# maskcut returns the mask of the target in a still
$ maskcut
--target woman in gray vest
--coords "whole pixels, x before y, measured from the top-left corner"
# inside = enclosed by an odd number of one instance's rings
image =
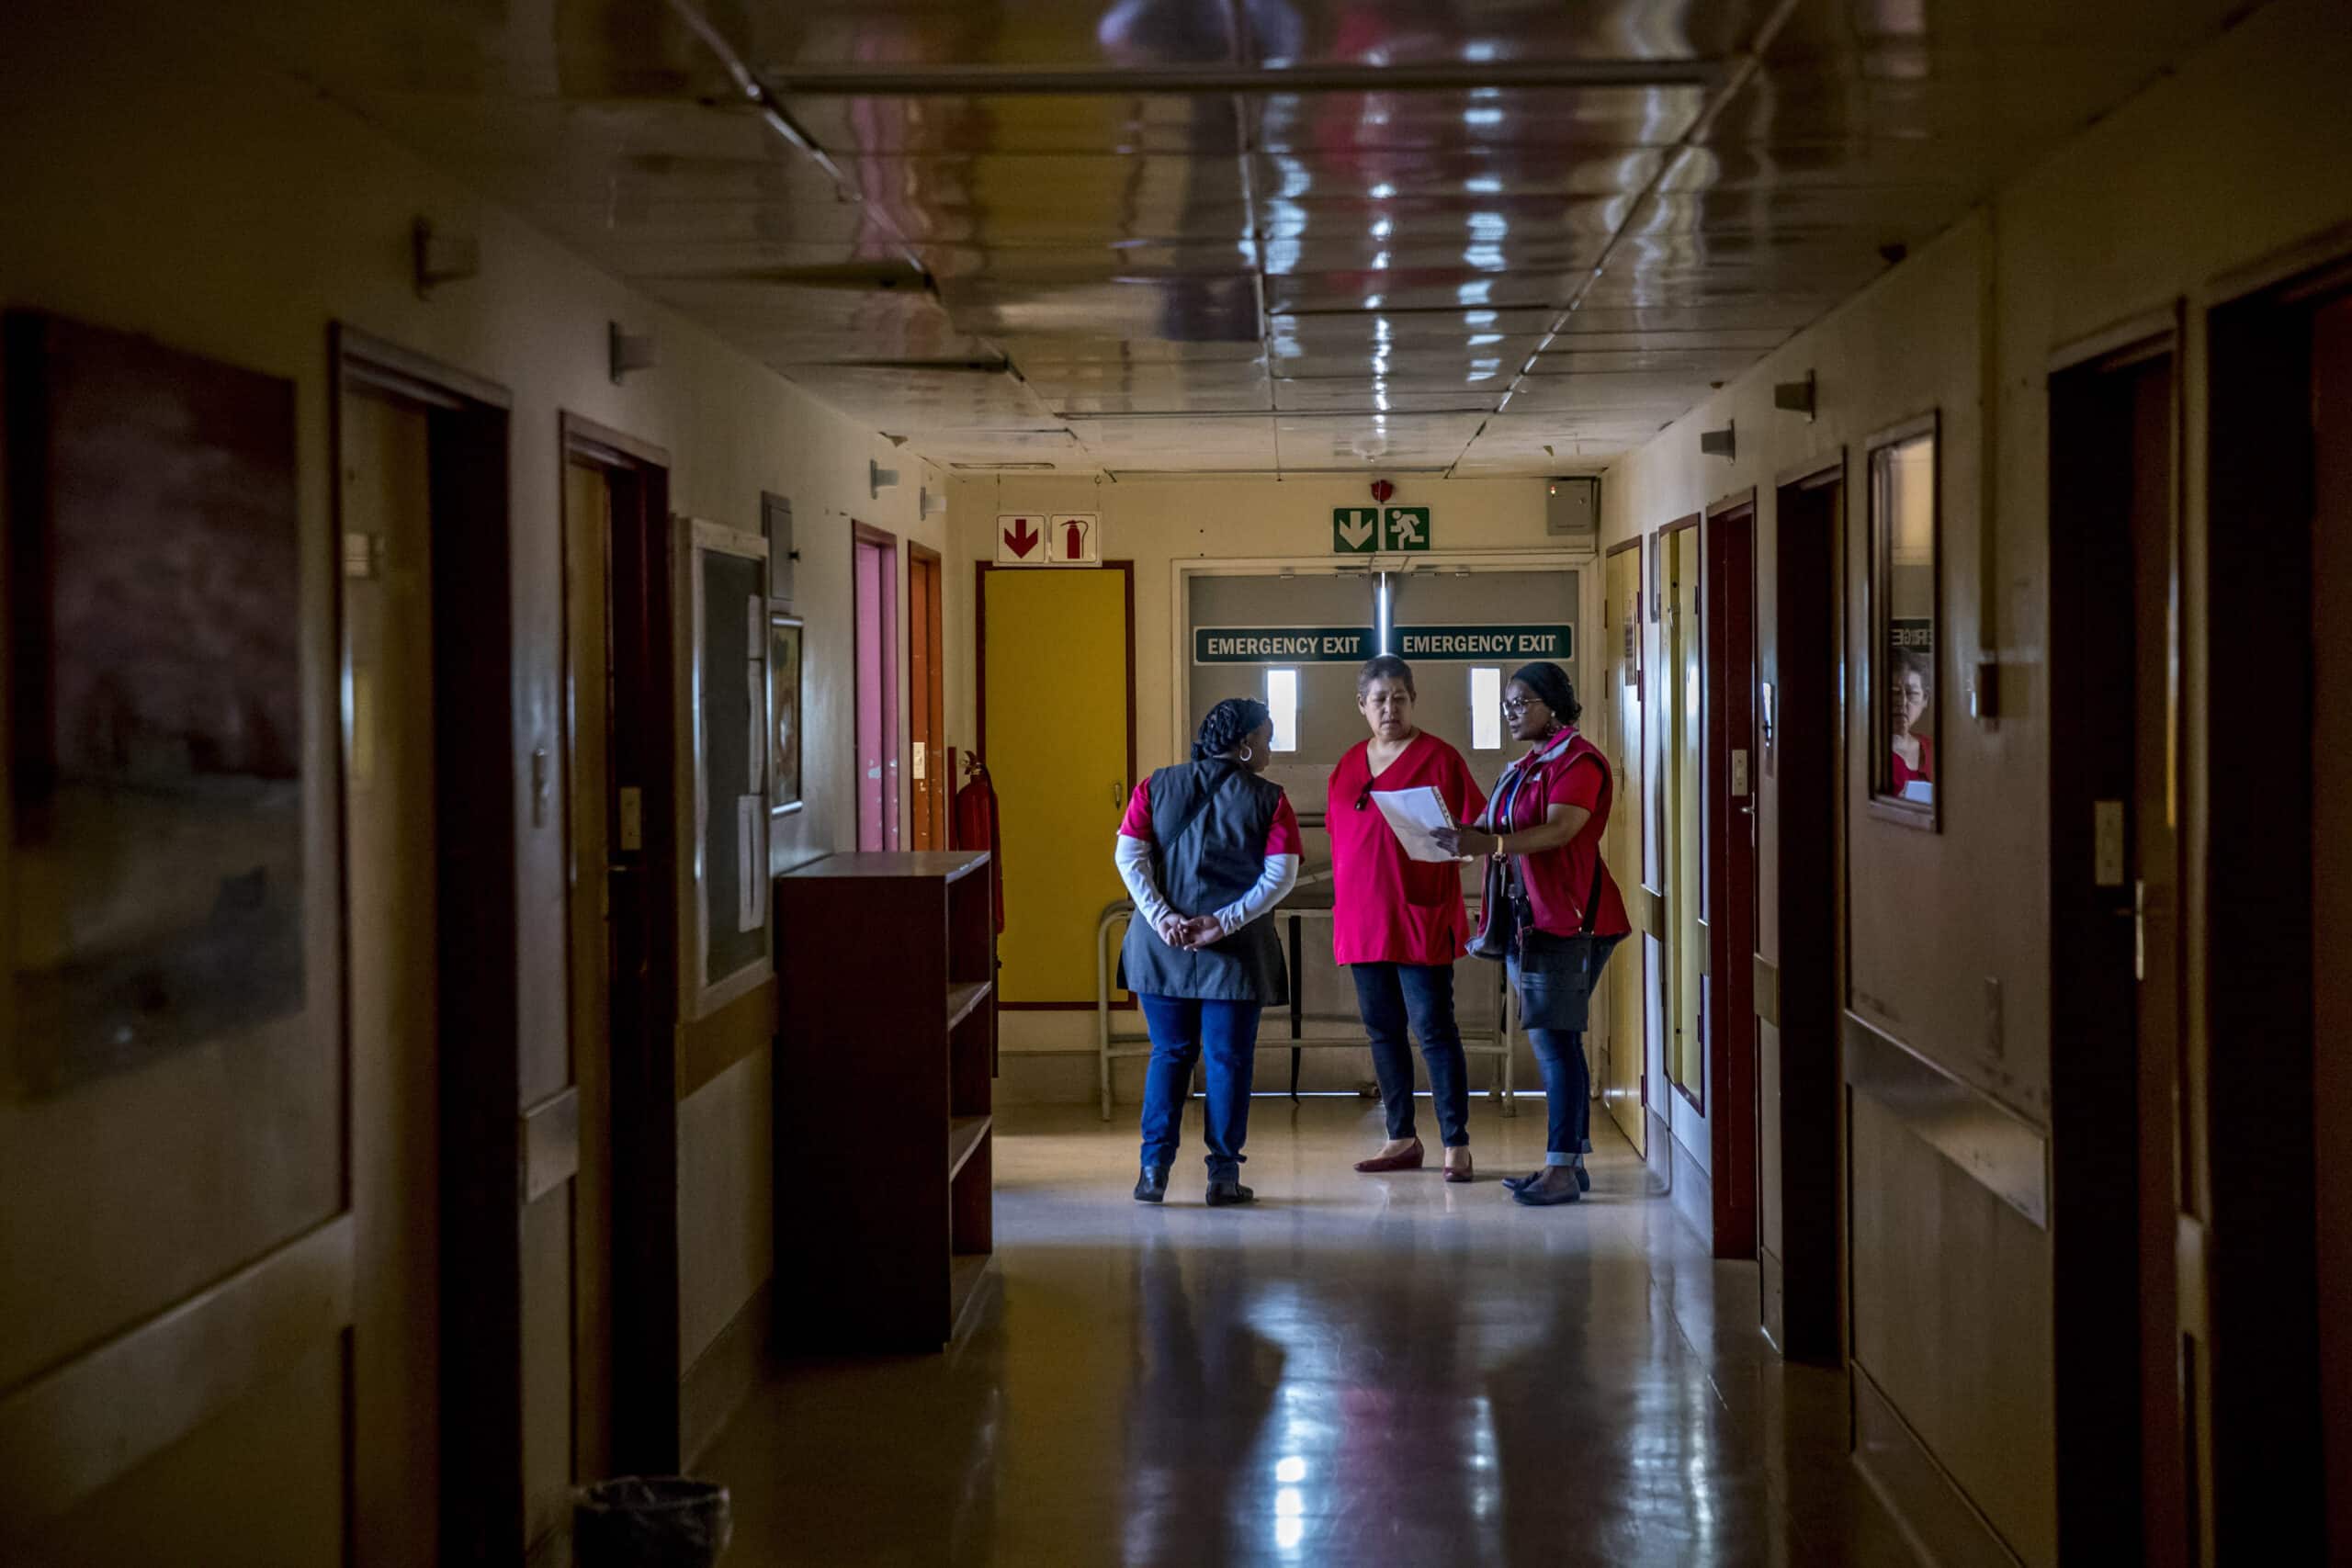
[[[1163,1200],[1194,1065],[1206,1055],[1207,1203],[1213,1207],[1249,1202],[1255,1194],[1239,1181],[1260,1016],[1264,1007],[1287,1002],[1287,978],[1281,943],[1262,917],[1295,886],[1303,845],[1295,815],[1282,789],[1260,776],[1271,760],[1271,718],[1265,704],[1238,697],[1218,703],[1203,722],[1191,762],[1159,770],[1137,786],[1120,829],[1114,860],[1136,909],[1122,949],[1122,985],[1137,996],[1152,1040],[1141,1117],[1141,1174],[1133,1196],[1156,1204]]]

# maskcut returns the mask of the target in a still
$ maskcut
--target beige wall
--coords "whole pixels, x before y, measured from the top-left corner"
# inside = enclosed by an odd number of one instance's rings
[[[1860,812],[1862,715],[1850,705],[1851,1007],[2030,1124],[2047,1131],[2051,1055],[2046,880],[2049,746],[2043,669],[2048,468],[2045,377],[2054,349],[2187,299],[2188,750],[2193,770],[2227,721],[2225,704],[2206,725],[2197,659],[2204,544],[2202,344],[2197,300],[2218,276],[2352,220],[2352,119],[2333,111],[2352,62],[2352,30],[2324,0],[2278,0],[2001,193],[1995,201],[1610,470],[1604,484],[1604,536],[1612,544],[1752,486],[1759,489],[1758,550],[1767,593],[1775,533],[1774,477],[1820,454],[1849,453],[1849,591],[1862,570],[1861,444],[1871,431],[1933,409],[1942,415],[1943,588],[1938,679],[1943,689],[1944,831],[1923,835]],[[1858,1356],[1973,1497],[2030,1562],[2053,1559],[2055,1510],[2046,1462],[2019,1466],[2019,1450],[2048,1459],[2047,1312],[1992,1335],[1966,1317],[1991,1279],[2004,1300],[2048,1300],[2048,1236],[1966,1181],[1908,1134],[1872,1122],[1853,1147],[1855,1256],[1917,1257],[1928,1287],[1914,1291],[1897,1269],[1857,1268],[1853,1299]],[[2002,664],[1998,721],[1971,722],[1962,681],[1979,657]],[[1819,382],[1818,423],[1772,409],[1771,386],[1814,371]],[[1700,457],[1697,434],[1736,422],[1737,460]],[[1988,977],[2003,995],[1997,1044],[1986,1026]],[[1859,594],[1848,615],[1849,650],[1861,647]],[[2011,1375],[2021,1359],[2043,1370],[2023,1384]],[[1904,1238],[1938,1235],[1925,1253]]]
[[[331,907],[337,802],[330,787],[337,739],[327,333],[336,321],[502,385],[512,393],[511,502],[521,716],[515,758],[481,758],[484,786],[512,788],[526,823],[528,749],[561,755],[559,412],[579,413],[668,450],[673,511],[756,532],[763,490],[794,500],[800,552],[797,607],[807,617],[807,811],[782,820],[775,851],[780,864],[851,842],[849,538],[853,516],[944,551],[945,519],[915,514],[926,467],[435,172],[307,87],[259,66],[257,52],[147,0],[100,0],[12,15],[1,61],[0,302],[76,317],[292,379],[298,387],[299,496],[304,543],[305,755],[312,908]],[[78,1190],[115,1192],[119,1205],[197,1187],[194,1172],[107,1159],[105,1140],[63,1132],[96,1121],[131,1141],[170,1134],[170,1106],[190,1095],[226,1095],[289,1050],[318,1065],[338,1061],[331,927],[321,926],[308,1030],[300,1039],[232,1040],[37,1107],[0,1103],[0,1185],[12,1213],[32,1213]],[[716,1077],[680,1113],[683,1212],[691,1224],[680,1311],[689,1361],[769,1271],[767,1049],[753,1040],[753,1058]],[[519,854],[526,1039],[563,1039],[565,865],[559,818],[525,834]],[[171,1274],[177,1250],[125,1249],[103,1260],[126,1284],[85,1337],[125,1329],[199,1281]],[[409,229],[418,216],[481,239],[481,274],[420,301],[409,286]],[[330,1150],[304,1156],[327,1166],[207,1176],[216,1210],[187,1223],[226,1235],[247,1219],[246,1185],[334,1178]],[[606,368],[606,322],[658,339],[660,365],[615,386]],[[12,1236],[0,1270],[12,1292],[49,1275],[33,1239]],[[905,473],[902,485],[869,500],[865,466],[877,458]],[[243,1257],[296,1227],[290,1217],[241,1246]]]
[[[1190,561],[1330,559],[1332,510],[1370,505],[1369,477],[1128,480],[1008,475],[956,478],[950,489],[949,604],[961,637],[946,695],[952,744],[971,744],[978,664],[969,655],[976,562],[995,559],[996,518],[1001,513],[1091,512],[1101,514],[1101,556],[1135,562],[1137,777],[1189,755],[1189,718],[1180,711],[1180,639],[1184,633],[1175,598],[1179,569]],[[1433,555],[1565,554],[1563,540],[1545,533],[1546,487],[1541,479],[1453,479],[1404,475],[1390,503],[1430,506]],[[1003,1047],[1009,1053],[1093,1051],[1096,1027],[1092,1014],[1007,1012],[1002,1022]],[[1056,1078],[1057,1093],[1091,1092],[1086,1080]],[[1586,573],[1587,605],[1598,605],[1598,572]],[[1102,823],[1106,860],[1114,820]]]

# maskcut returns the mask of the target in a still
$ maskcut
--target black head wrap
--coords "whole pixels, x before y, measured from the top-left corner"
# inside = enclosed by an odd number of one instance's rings
[[[1194,761],[1227,754],[1236,750],[1250,734],[1271,720],[1270,711],[1264,703],[1250,698],[1227,698],[1216,704],[1203,721],[1193,751]]]
[[[1568,675],[1557,665],[1544,660],[1524,665],[1513,673],[1510,680],[1524,686],[1546,705],[1562,723],[1573,726],[1580,716],[1582,710]]]

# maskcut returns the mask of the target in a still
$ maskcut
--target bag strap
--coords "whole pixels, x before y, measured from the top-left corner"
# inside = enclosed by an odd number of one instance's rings
[[[1154,847],[1158,853],[1164,854],[1205,811],[1213,802],[1215,786],[1206,786],[1179,817],[1170,831],[1165,843],[1156,841]]]
[[[1597,841],[1593,851],[1594,866],[1592,877],[1577,935],[1588,937],[1592,934],[1602,888],[1605,868]],[[1574,753],[1566,765],[1571,768],[1578,761],[1589,758],[1603,769],[1605,788],[1609,784],[1605,756],[1596,748]]]
[[[1590,889],[1586,904],[1578,935],[1589,937],[1593,932],[1599,901],[1602,891],[1604,868],[1597,844],[1594,851],[1594,868]]]

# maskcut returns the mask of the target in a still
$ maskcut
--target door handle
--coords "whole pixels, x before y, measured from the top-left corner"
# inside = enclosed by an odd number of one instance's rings
[[[2145,883],[2143,878],[2132,883],[2132,898],[2129,908],[2117,907],[2109,911],[2117,919],[2129,920],[2132,925],[2133,954],[2133,970],[2135,981],[2145,980]]]

